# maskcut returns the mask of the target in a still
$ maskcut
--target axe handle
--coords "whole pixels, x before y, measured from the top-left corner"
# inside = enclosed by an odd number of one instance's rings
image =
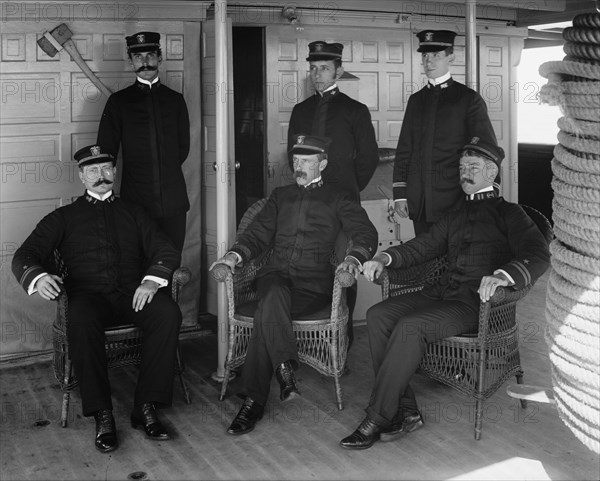
[[[89,67],[85,60],[84,60],[71,39],[68,39],[63,45],[63,47],[70,55],[73,60],[79,67],[82,71],[97,88],[101,92],[108,98],[112,93],[101,81]]]

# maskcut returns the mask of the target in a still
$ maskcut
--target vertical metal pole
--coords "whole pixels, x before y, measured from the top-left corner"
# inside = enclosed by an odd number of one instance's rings
[[[228,51],[227,24],[227,0],[215,0],[215,58],[217,91],[216,100],[216,188],[217,230],[218,257],[222,256],[228,247],[229,241],[229,197],[231,168],[229,170],[228,133],[228,89],[227,55]],[[218,360],[217,371],[212,377],[222,381],[224,374],[224,366],[228,344],[228,310],[225,287],[225,283],[218,283]]]
[[[466,24],[466,85],[474,90],[479,91],[479,87],[477,84],[477,55],[476,32],[476,0],[465,0],[466,12],[465,20]]]

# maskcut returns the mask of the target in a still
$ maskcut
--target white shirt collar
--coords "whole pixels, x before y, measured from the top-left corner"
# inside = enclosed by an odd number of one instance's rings
[[[321,96],[325,93],[334,89],[337,88],[337,84],[335,83],[329,87],[322,92],[318,92]]]
[[[103,195],[102,196],[89,190],[87,190],[87,194],[96,199],[103,201],[111,196],[113,192],[111,190],[107,192]]]
[[[493,186],[489,186],[484,188],[483,188],[478,191],[474,193],[469,195],[468,198],[471,200],[473,200],[475,195],[481,193],[491,191],[493,191]]]
[[[428,82],[434,86],[437,85],[441,84],[445,82],[451,78],[451,76],[449,72],[448,72],[440,77],[432,79],[428,79]]]
[[[160,80],[158,75],[151,81],[145,80],[138,76],[135,77],[137,77],[137,81],[143,84],[145,84],[151,87]]]
[[[310,182],[304,186],[305,188],[312,184],[317,183],[321,181],[321,176],[318,177],[314,179]]]

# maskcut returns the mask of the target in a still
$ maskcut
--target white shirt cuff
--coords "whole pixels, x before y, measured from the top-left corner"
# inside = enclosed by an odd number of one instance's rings
[[[232,254],[236,256],[237,262],[236,260],[236,265],[242,262],[243,259],[242,258],[240,254],[234,251],[230,251],[226,252],[225,256],[229,254]]]
[[[384,262],[384,266],[386,267],[390,265],[392,261],[392,258],[390,254],[386,252],[380,252],[380,253],[376,255],[382,255],[386,257],[387,260]]]
[[[501,274],[503,274],[507,279],[509,281],[509,285],[511,286],[515,284],[515,283],[512,277],[505,271],[501,269],[498,269],[493,272],[494,275]]]
[[[397,198],[399,199],[394,199],[394,202],[402,201],[406,201],[408,199],[402,198]]]
[[[164,287],[168,285],[168,280],[158,277],[150,275],[148,275],[143,278],[142,282],[149,280],[153,281],[159,284],[159,288]]]
[[[359,267],[361,271],[362,269],[362,263],[355,257],[351,255],[347,255],[344,259],[345,260],[349,258],[352,259],[357,262],[357,263]]]
[[[38,291],[37,290],[36,284],[39,279],[44,276],[48,274],[46,273],[42,273],[35,277],[30,284],[27,291],[27,295],[31,295]]]

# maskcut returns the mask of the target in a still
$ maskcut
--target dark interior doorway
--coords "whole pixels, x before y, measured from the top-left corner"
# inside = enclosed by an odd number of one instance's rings
[[[554,145],[542,144],[518,143],[518,199],[519,203],[528,205],[538,210],[552,223],[552,205],[553,193],[551,185],[552,178],[551,163],[553,156]]]
[[[233,27],[233,33],[234,108],[235,128],[235,150],[236,160],[240,165],[236,175],[236,211],[237,225],[246,210],[254,202],[264,196],[265,154],[264,117],[264,29],[259,27]]]

